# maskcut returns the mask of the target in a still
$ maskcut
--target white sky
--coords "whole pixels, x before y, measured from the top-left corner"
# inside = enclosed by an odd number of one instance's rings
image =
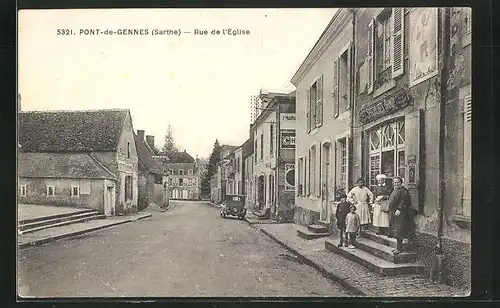
[[[292,91],[294,88],[289,81],[309,52],[337,9],[165,9],[87,10],[32,10],[19,12],[19,34],[18,72],[19,92],[22,96],[22,110],[57,110],[113,108],[126,108],[131,110],[135,130],[142,129],[155,137],[155,143],[161,146],[168,124],[172,125],[175,142],[181,150],[185,149],[193,156],[207,157],[211,152],[215,139],[224,144],[241,145],[249,136],[250,112],[250,96],[258,94],[260,89]],[[80,29],[104,29],[128,28],[159,29],[178,29],[189,32],[199,29],[209,30],[229,28],[250,30],[250,36],[197,36],[190,34],[163,36],[88,36],[78,35]],[[67,36],[56,35],[58,29],[73,29],[77,35]]]

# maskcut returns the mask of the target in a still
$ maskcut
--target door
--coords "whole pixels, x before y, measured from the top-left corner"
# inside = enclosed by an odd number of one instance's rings
[[[105,198],[104,214],[107,216],[112,216],[113,214],[113,208],[112,204],[113,200],[113,187],[106,187],[105,194]]]
[[[321,203],[321,211],[320,216],[321,220],[325,221],[329,221],[329,184],[330,186],[329,179],[330,155],[330,143],[325,143],[322,148],[322,152],[321,156],[322,160],[322,165],[321,170],[323,171],[321,175],[322,176]]]

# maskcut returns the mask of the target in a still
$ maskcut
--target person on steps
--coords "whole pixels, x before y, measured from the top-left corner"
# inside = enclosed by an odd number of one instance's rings
[[[374,194],[375,200],[373,208],[373,226],[378,228],[377,235],[388,235],[389,223],[389,208],[388,199],[391,193],[392,189],[386,182],[386,176],[383,174],[376,175],[377,185],[374,190]]]
[[[352,204],[356,206],[358,215],[359,215],[360,219],[361,226],[363,230],[367,230],[369,225],[371,222],[370,204],[373,199],[373,194],[365,185],[365,181],[361,178],[357,180],[357,186],[352,189],[348,194],[347,200]]]
[[[349,248],[354,249],[355,247],[355,243],[357,234],[359,233],[361,224],[360,223],[360,217],[356,212],[356,206],[352,205],[350,207],[350,211],[351,212],[346,215],[346,231],[348,235],[349,241]]]
[[[411,199],[408,190],[402,185],[403,181],[401,177],[394,177],[393,182],[394,188],[389,197],[389,207],[390,211],[389,213],[390,229],[392,229],[397,240],[397,248],[393,252],[395,256],[403,251],[403,239],[409,237],[412,231],[411,229],[413,225],[411,209]]]
[[[337,229],[338,227],[340,238],[340,242],[337,247],[342,247],[344,243],[345,247],[349,246],[348,245],[348,240],[346,231],[346,217],[347,215],[350,211],[350,204],[346,201],[347,197],[344,193],[339,196],[340,202],[337,206],[336,213],[335,212],[336,219]],[[346,237],[344,242],[344,236]]]

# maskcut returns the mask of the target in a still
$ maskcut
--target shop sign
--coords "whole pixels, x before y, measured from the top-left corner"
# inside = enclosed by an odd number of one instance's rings
[[[295,164],[291,163],[287,163],[289,164],[285,164],[285,191],[294,191],[295,189]]]
[[[412,164],[408,166],[408,184],[416,184],[416,166],[413,164]]]
[[[296,115],[292,113],[283,113],[285,114],[281,114],[281,117],[282,121],[295,121],[296,119]]]
[[[413,103],[413,99],[410,94],[408,90],[408,86],[406,84],[403,88],[392,95],[384,98],[374,104],[360,110],[359,115],[359,121],[364,124],[378,119],[388,114],[390,114],[400,109],[407,107]]]
[[[281,135],[281,148],[286,149],[295,148],[295,132],[282,132]]]

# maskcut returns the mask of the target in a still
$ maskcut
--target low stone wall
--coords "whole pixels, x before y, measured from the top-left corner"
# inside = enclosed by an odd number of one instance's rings
[[[301,225],[306,225],[315,224],[320,218],[320,213],[317,211],[312,210],[300,207],[296,207],[295,209],[294,218],[294,222]]]

